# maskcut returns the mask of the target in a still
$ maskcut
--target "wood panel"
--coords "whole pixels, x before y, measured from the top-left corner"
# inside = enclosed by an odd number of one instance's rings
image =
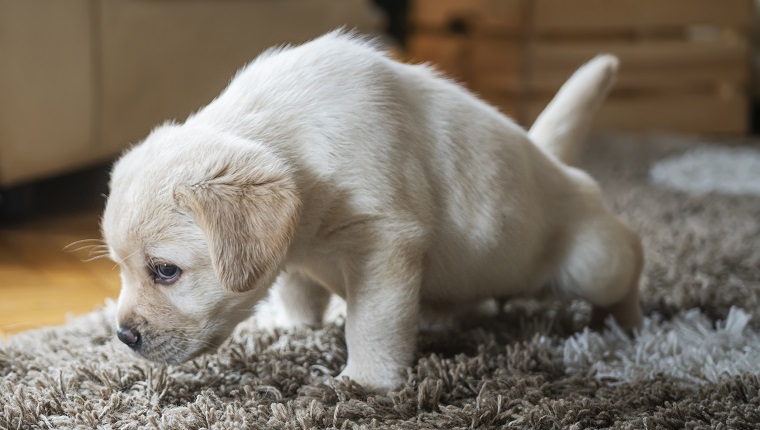
[[[603,42],[576,44],[562,44],[539,42],[531,43],[531,52],[523,55],[519,45],[513,41],[491,41],[475,44],[472,48],[472,64],[477,71],[472,78],[473,87],[485,91],[506,91],[555,92],[579,66],[600,53],[613,53],[621,60],[621,67],[615,88],[624,90],[654,89],[675,90],[716,88],[720,84],[738,87],[748,84],[749,70],[746,62],[748,51],[746,44],[738,41],[699,43],[679,41],[629,43],[619,42]],[[527,67],[522,74],[520,67]],[[528,62],[524,66],[521,61]]]
[[[456,23],[468,25],[477,29],[495,29],[501,32],[511,32],[515,33],[521,31],[526,23],[524,16],[525,6],[529,0],[417,0],[412,3],[411,14],[411,20],[418,29],[439,29],[449,27]]]
[[[468,49],[469,43],[466,38],[460,35],[446,35],[426,33],[419,33],[410,37],[409,41],[409,45],[411,53],[411,60],[414,62],[431,62],[441,70],[453,76],[460,78],[468,78],[467,67]]]
[[[673,91],[683,91],[691,89],[704,89],[708,84],[713,91],[721,83],[737,86],[747,86],[749,69],[745,65],[721,64],[703,65],[699,67],[675,68],[664,69],[655,67],[644,69],[630,69],[627,64],[622,63],[615,85],[615,90],[645,90],[654,88],[667,89]],[[575,68],[553,68],[540,70],[535,68],[528,78],[526,84],[530,91],[543,93],[556,91],[569,77]]]
[[[412,20],[416,25],[414,37],[425,43],[411,43],[415,59],[432,61],[463,78],[467,85],[488,101],[515,115],[522,124],[528,125],[554,93],[579,66],[599,53],[610,53],[620,57],[621,67],[611,101],[604,106],[597,122],[603,127],[613,127],[629,131],[665,131],[714,134],[742,134],[748,131],[748,100],[743,96],[748,85],[750,51],[748,33],[752,15],[752,0],[545,0],[505,1],[498,5],[498,0],[414,0]],[[463,28],[450,25],[457,19],[465,24]]]
[[[535,0],[533,5],[534,29],[539,32],[574,31],[578,32],[615,31],[626,28],[677,27],[692,25],[710,25],[746,28],[750,26],[752,17],[752,0],[571,0]]]
[[[688,68],[719,64],[729,64],[745,67],[749,47],[741,41],[694,42],[685,40],[645,41],[636,43],[610,42],[602,40],[591,43],[561,44],[536,42],[531,45],[531,64],[534,69],[539,70],[554,68],[563,68],[569,72],[599,53],[610,53],[616,55],[624,67],[628,69],[653,68],[666,69],[674,67]]]
[[[686,95],[611,99],[606,101],[596,118],[597,129],[619,129],[631,131],[657,131],[680,132],[691,134],[701,133],[714,134],[740,134],[745,132],[748,121],[748,99],[742,95],[722,99],[712,95]],[[529,123],[531,123],[546,106],[547,102],[533,102],[528,111]]]
[[[488,73],[494,71],[509,73],[522,69],[525,52],[525,45],[516,39],[504,38],[474,38],[471,42],[471,55],[472,67],[477,69],[478,73]]]

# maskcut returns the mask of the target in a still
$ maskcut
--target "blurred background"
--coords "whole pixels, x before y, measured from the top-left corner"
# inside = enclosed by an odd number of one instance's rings
[[[118,154],[147,135],[152,128],[169,119],[180,120],[218,95],[238,68],[272,45],[303,42],[342,25],[382,39],[400,61],[431,62],[523,125],[528,127],[562,83],[582,63],[601,51],[616,54],[622,60],[618,83],[598,117],[597,129],[628,133],[668,133],[716,138],[731,144],[755,144],[749,136],[757,129],[758,71],[754,43],[757,38],[756,4],[749,0],[327,0],[0,0],[0,336],[34,327],[64,322],[66,313],[83,313],[119,292],[118,271],[105,259],[82,262],[98,254],[98,219],[104,203],[109,166]]]

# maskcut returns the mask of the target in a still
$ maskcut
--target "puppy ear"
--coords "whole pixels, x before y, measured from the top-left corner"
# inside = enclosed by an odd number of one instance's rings
[[[278,173],[276,168],[257,169],[255,165],[232,163],[218,165],[208,177],[199,183],[188,186],[178,186],[175,190],[175,198],[181,206],[189,208],[193,213],[207,240],[215,272],[224,288],[232,292],[248,292],[260,282],[272,276],[284,257],[295,232],[300,212],[300,202],[295,185],[284,169]]]

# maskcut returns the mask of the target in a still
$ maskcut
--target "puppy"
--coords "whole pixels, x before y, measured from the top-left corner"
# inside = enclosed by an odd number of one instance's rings
[[[637,290],[643,255],[638,237],[604,207],[598,185],[585,173],[570,166],[616,73],[617,59],[601,55],[581,68],[565,85],[528,133],[488,104],[426,66],[396,63],[370,44],[344,32],[333,32],[300,46],[267,51],[240,71],[220,96],[182,123],[163,124],[115,163],[102,228],[112,258],[120,265],[122,286],[117,309],[118,338],[143,357],[165,363],[180,363],[217,348],[275,284],[293,324],[319,324],[331,293],[346,299],[347,365],[341,374],[371,389],[392,389],[402,383],[402,370],[413,363],[418,318],[423,311],[457,310],[486,298],[532,294],[547,286],[592,303],[594,324],[611,314],[625,329],[635,327],[642,321]]]

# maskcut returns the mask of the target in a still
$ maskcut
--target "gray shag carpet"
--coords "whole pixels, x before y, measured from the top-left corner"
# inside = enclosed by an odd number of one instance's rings
[[[679,181],[679,166],[694,174],[710,166],[671,162],[698,147],[722,150],[738,165],[749,156],[730,157],[732,149],[666,136],[639,137],[607,136],[595,140],[583,164],[602,183],[609,205],[624,217],[642,236],[648,260],[641,288],[646,321],[636,336],[630,339],[612,324],[599,333],[583,329],[590,308],[581,302],[517,300],[454,320],[447,329],[427,329],[419,335],[419,353],[403,387],[387,395],[368,393],[351,382],[332,379],[345,364],[346,352],[341,319],[320,329],[258,330],[253,319],[242,324],[218,352],[179,366],[161,367],[133,357],[113,339],[113,304],[63,325],[19,334],[0,347],[0,428],[351,428],[704,428],[747,429],[760,427],[760,217],[760,195],[687,190],[691,181]],[[656,175],[650,175],[651,166],[664,159]]]

